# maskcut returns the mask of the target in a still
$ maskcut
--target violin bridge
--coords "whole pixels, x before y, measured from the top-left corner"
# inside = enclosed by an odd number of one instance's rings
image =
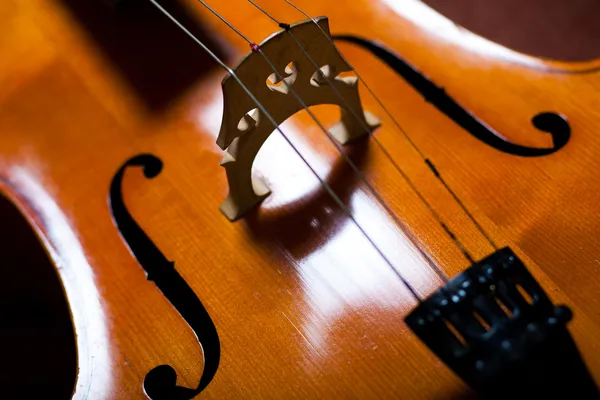
[[[250,90],[278,125],[304,108],[298,97],[307,107],[323,104],[339,105],[342,119],[328,131],[339,143],[344,144],[369,133],[381,123],[362,108],[356,77],[339,77],[340,73],[353,71],[323,31],[330,37],[327,18],[321,16],[317,20],[318,26],[311,20],[290,25],[289,30],[293,36],[284,30],[276,33],[259,45],[260,49],[276,68],[283,80],[279,83],[272,67],[258,50],[250,52],[233,71]],[[263,144],[275,129],[272,123],[261,111],[232,76],[228,75],[222,82],[224,101],[224,112],[217,143],[225,152],[221,166],[225,167],[229,188],[229,195],[220,208],[229,220],[239,219],[245,212],[257,204],[270,193],[266,184],[252,178],[251,169],[255,158]]]
[[[566,327],[572,316],[571,312],[566,306],[554,306],[542,288],[510,248],[504,248],[485,258],[457,276],[419,305],[405,320],[414,333],[448,366],[467,383],[486,398],[572,398],[577,392],[576,398],[594,399],[599,398],[599,393]]]

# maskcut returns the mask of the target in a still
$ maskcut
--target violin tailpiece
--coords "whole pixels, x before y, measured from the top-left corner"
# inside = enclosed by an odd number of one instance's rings
[[[329,134],[342,145],[367,134],[381,124],[379,120],[364,110],[359,95],[357,78],[339,76],[352,70],[335,46],[331,44],[327,17],[321,17],[317,19],[318,26],[310,20],[290,25],[289,30],[295,39],[285,30],[277,32],[259,45],[261,52],[252,50],[234,70],[235,74],[252,92],[279,126],[290,117],[307,107],[324,104],[337,105],[341,111],[340,121],[329,129]],[[229,75],[222,82],[224,105],[223,117],[217,143],[224,153],[221,165],[225,168],[229,189],[229,195],[220,208],[228,219],[235,220],[270,194],[266,184],[253,177],[251,172],[255,157],[272,132],[276,130],[271,121],[259,109],[234,78]],[[279,82],[272,66],[276,68],[283,80]],[[266,62],[265,55],[272,64]]]
[[[519,258],[508,248],[503,248],[473,265],[423,301],[405,318],[406,323],[421,340],[448,366],[471,387],[486,398],[501,398],[533,396],[537,398],[546,395],[556,398],[571,398],[575,389],[581,399],[600,398],[598,390],[587,369],[566,326],[573,316],[566,306],[554,306],[547,295]]]

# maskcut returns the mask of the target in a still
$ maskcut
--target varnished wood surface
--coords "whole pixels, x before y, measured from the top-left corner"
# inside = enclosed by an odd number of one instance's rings
[[[78,371],[75,399],[141,399],[144,374],[161,363],[175,366],[180,386],[195,387],[202,371],[202,353],[193,333],[129,253],[112,220],[107,201],[109,184],[119,166],[132,155],[151,152],[163,160],[165,169],[156,179],[146,179],[139,171],[128,171],[122,188],[130,212],[200,298],[214,321],[221,339],[222,362],[214,380],[198,398],[377,398],[444,399],[468,395],[468,390],[407,328],[402,320],[416,303],[278,135],[274,133],[257,158],[254,171],[266,179],[273,193],[260,208],[239,223],[229,223],[217,210],[227,193],[224,170],[219,165],[222,152],[215,143],[223,109],[220,85],[224,72],[208,67],[182,95],[156,107],[113,61],[64,3],[58,0],[2,1],[0,7],[5,25],[0,41],[0,166],[2,192],[28,217],[55,264],[71,306],[78,349]],[[569,144],[547,157],[527,158],[505,154],[481,142],[451,122],[383,64],[356,47],[340,45],[342,51],[497,241],[513,246],[555,301],[567,303],[576,313],[570,329],[594,377],[600,382],[600,353],[595,342],[600,332],[600,240],[598,207],[598,78],[596,61],[577,63],[546,62],[512,52],[467,33],[417,2],[349,2],[343,6],[329,2],[298,1],[311,15],[328,15],[333,33],[352,33],[383,41],[437,83],[480,119],[517,144],[546,147],[550,138],[531,127],[530,118],[541,111],[553,110],[567,116],[573,131]],[[362,224],[422,296],[434,291],[441,283],[319,132],[307,115],[301,114],[282,125],[310,162],[342,196]],[[469,266],[378,148],[364,140],[347,150],[417,238],[450,276]],[[366,91],[361,89],[365,107],[383,120],[377,136],[474,255],[481,258],[492,251]],[[188,10],[234,64],[247,50],[248,45],[190,0]],[[214,7],[256,42],[268,36],[277,28],[248,3]],[[299,15],[276,0],[260,2],[285,21],[299,20]],[[321,105],[314,111],[328,123],[337,118],[337,109]],[[161,48],[139,36],[140,47]],[[185,67],[173,59],[173,75]],[[169,80],[150,82],[158,87]]]

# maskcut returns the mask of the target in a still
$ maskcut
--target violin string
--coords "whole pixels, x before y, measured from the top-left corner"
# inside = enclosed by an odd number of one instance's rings
[[[358,222],[350,210],[339,197],[331,187],[315,170],[283,131],[272,116],[263,105],[240,79],[234,71],[230,68],[213,52],[170,13],[155,0],[148,0],[161,12],[202,48],[207,54],[216,61],[218,65],[228,73],[240,86],[244,91],[273,125],[276,130],[281,134],[284,139],[317,179],[336,203],[357,227],[363,236],[365,237],[391,270],[409,291],[414,299],[420,304],[423,300],[418,294],[416,290],[403,276]]]
[[[456,245],[468,261],[472,263],[474,262],[473,258],[463,244],[444,222],[441,217],[425,197],[419,190],[412,180],[396,162],[375,136],[372,130],[367,124],[365,120],[361,119],[345,97],[341,94],[339,90],[321,70],[319,66],[302,45],[291,31],[289,24],[282,23],[261,7],[252,0],[248,0],[251,4],[272,20],[280,27],[284,29],[296,43],[296,44],[315,68],[320,76],[324,78],[336,94],[344,103],[346,107],[362,127],[377,144],[387,158],[393,165],[397,171],[407,183],[411,189],[432,214],[444,231]],[[371,192],[398,226],[405,227],[402,231],[409,232],[396,213],[390,209],[381,196],[354,163],[346,156],[346,152],[314,117],[306,105],[302,104],[334,145],[337,150],[368,187]],[[448,281],[448,276],[438,265],[434,263],[429,263],[439,276],[446,282]],[[293,90],[289,85],[285,81],[286,86]],[[416,237],[413,242],[418,244]]]
[[[362,127],[376,143],[381,150],[397,171],[407,183],[411,189],[434,217],[445,232],[455,244],[469,262],[473,263],[474,259],[463,244],[458,238],[443,221],[441,217],[420,191],[410,178],[396,162],[385,148],[375,136],[372,130],[367,124],[365,120],[361,119],[345,97],[340,93],[338,88],[333,83],[328,76],[324,74],[316,62],[301,44],[294,34],[290,31],[290,25],[279,21],[269,13],[252,0],[247,0],[254,6],[267,16],[287,32],[310,62],[312,63],[320,77],[324,78],[335,93],[337,97],[341,99],[346,107]],[[380,195],[373,189],[370,191],[378,198],[380,203],[392,217],[397,225],[404,226],[399,218],[384,202]],[[445,282],[447,282],[447,275],[434,263],[433,267],[438,275],[442,276]],[[368,186],[371,186],[364,175],[353,164],[352,166],[355,171]],[[330,139],[342,156],[346,156],[343,150],[331,136]]]
[[[388,109],[370,87],[354,67],[339,53],[350,67],[356,76],[391,120],[410,145],[422,159],[435,176],[449,193],[481,234],[496,251],[498,246],[469,210],[464,203],[441,175],[437,169],[433,164],[420,149]],[[334,48],[337,48],[332,39],[321,27],[315,19],[289,0],[283,0],[288,4],[314,23]],[[376,143],[392,163],[397,170],[402,174],[398,165],[375,137],[371,135]],[[269,15],[269,17],[281,26],[281,23]],[[356,118],[361,122],[363,121],[351,110]],[[302,47],[300,43],[294,38],[298,46]],[[321,76],[328,80],[328,77],[321,73]],[[338,95],[341,99],[342,97],[338,91]],[[435,212],[431,207],[431,212]],[[254,1],[248,0],[252,3]],[[294,35],[288,31],[292,36]]]
[[[260,46],[253,42],[222,16],[212,8],[203,0],[196,0],[200,3],[247,42],[250,46],[253,52],[257,52],[263,57],[277,77],[287,89],[295,98],[300,105],[308,114],[333,145],[344,160],[352,169],[389,216],[391,216],[395,223],[406,235],[411,242],[434,271],[444,282],[448,282],[448,277],[445,273],[422,247],[418,240],[405,224],[390,207],[363,172],[355,164],[337,141],[328,131],[306,104],[294,88],[293,85],[288,84],[281,75],[274,64],[264,52]],[[469,253],[464,250],[469,261],[473,261]],[[458,248],[464,249],[461,243]],[[454,236],[450,231],[449,233],[453,238]]]

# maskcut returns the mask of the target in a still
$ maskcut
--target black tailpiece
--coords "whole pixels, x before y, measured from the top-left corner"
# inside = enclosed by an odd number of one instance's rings
[[[431,350],[470,386],[485,398],[513,399],[518,398],[595,399],[600,398],[598,390],[578,352],[577,348],[566,327],[573,315],[566,306],[554,306],[542,288],[510,248],[504,248],[485,258],[457,276],[419,305],[406,319],[406,323]]]

